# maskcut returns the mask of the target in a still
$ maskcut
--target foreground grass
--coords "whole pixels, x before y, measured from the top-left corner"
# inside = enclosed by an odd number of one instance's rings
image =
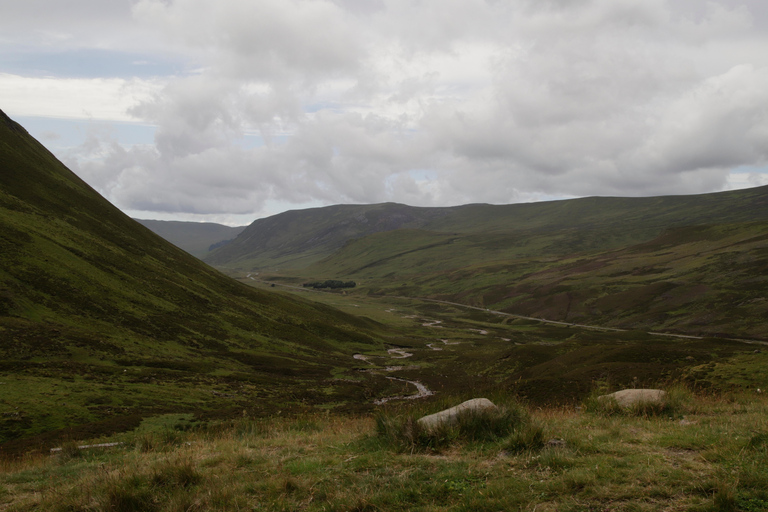
[[[535,510],[540,511],[765,510],[768,504],[768,403],[762,394],[693,398],[673,416],[608,415],[567,409],[526,411],[522,424],[540,427],[544,443],[520,444],[514,434],[482,440],[458,439],[435,448],[409,450],[395,449],[385,435],[377,434],[376,419],[369,417],[316,416],[298,419],[241,420],[204,431],[137,433],[122,446],[101,452],[80,450],[65,446],[60,455],[2,463],[0,470],[0,509],[12,511],[39,510],[83,511],[304,510]],[[387,414],[392,421],[411,416],[414,410],[392,410]]]

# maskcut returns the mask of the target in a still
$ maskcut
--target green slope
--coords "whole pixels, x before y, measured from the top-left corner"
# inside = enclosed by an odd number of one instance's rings
[[[413,208],[401,205],[341,206],[291,212],[254,222],[231,244],[214,253],[208,261],[232,269],[260,271],[263,276],[298,282],[305,280],[350,279],[358,283],[357,293],[383,294],[440,299],[554,320],[625,328],[723,336],[767,338],[768,294],[768,186],[750,189],[701,195],[640,198],[594,198],[499,206],[478,204],[449,208]]]
[[[431,220],[445,214],[448,209],[418,208],[392,203],[374,205],[342,205],[285,212],[268,218],[256,220],[229,244],[213,252],[204,260],[214,266],[255,270],[279,268],[301,268],[328,256],[351,240],[375,233],[405,228],[421,227]]]
[[[390,203],[375,205],[344,205],[287,212],[254,222],[231,243],[213,252],[206,260],[215,266],[259,271],[301,269],[327,258],[350,242],[372,235],[407,229],[473,238],[493,251],[504,246],[513,255],[551,254],[558,255],[618,248],[652,239],[671,227],[768,220],[768,186],[753,189],[702,195],[641,198],[593,198],[511,205],[469,205],[447,208],[419,208]],[[388,250],[399,251],[399,243]],[[412,235],[403,235],[406,240],[412,239]]]
[[[370,333],[370,324],[331,308],[272,293],[257,291],[227,278],[125,216],[70,171],[17,124],[0,112],[0,383],[0,442],[74,425],[103,424],[120,429],[124,419],[170,411],[209,411],[228,408],[272,410],[309,400],[339,400],[333,388],[320,398],[308,393],[322,381],[349,368],[352,352],[379,344]]]
[[[163,238],[196,257],[201,259],[208,255],[212,246],[220,247],[233,240],[246,226],[234,227],[214,223],[198,222],[169,221],[134,219],[138,222]]]
[[[352,242],[333,256],[301,272],[313,277],[333,276],[357,280],[361,293],[415,296],[446,300],[528,316],[568,322],[630,329],[661,330],[680,333],[768,339],[765,319],[768,315],[768,222],[744,222],[670,228],[657,237],[642,243],[604,251],[585,251],[561,254],[546,244],[554,237],[457,236],[413,230],[383,233]]]

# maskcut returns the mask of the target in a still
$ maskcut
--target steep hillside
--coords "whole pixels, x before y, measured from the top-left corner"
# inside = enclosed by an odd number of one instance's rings
[[[0,442],[78,425],[97,430],[126,428],[147,415],[171,411],[209,412],[223,409],[274,410],[277,404],[287,408],[296,403],[346,400],[357,392],[346,384],[329,384],[321,395],[312,391],[318,383],[350,368],[351,354],[363,347],[378,346],[366,322],[324,306],[250,288],[225,277],[122,214],[64,166],[20,126],[0,112],[0,387]]]
[[[203,258],[208,255],[212,247],[216,248],[225,245],[245,229],[246,226],[232,227],[214,223],[196,222],[166,221],[135,219],[135,220],[163,238],[196,257]]]

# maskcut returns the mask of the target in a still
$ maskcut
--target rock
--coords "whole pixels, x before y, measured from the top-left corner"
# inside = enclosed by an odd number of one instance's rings
[[[596,399],[603,401],[614,399],[620,407],[630,407],[639,403],[646,403],[653,404],[660,403],[666,398],[666,391],[655,389],[628,389],[605,395],[600,396]]]
[[[446,424],[451,425],[457,423],[459,416],[464,413],[475,411],[481,411],[498,408],[491,401],[485,398],[476,398],[464,402],[454,407],[429,415],[423,417],[418,420],[418,424],[425,428],[430,429],[435,428],[441,425]]]

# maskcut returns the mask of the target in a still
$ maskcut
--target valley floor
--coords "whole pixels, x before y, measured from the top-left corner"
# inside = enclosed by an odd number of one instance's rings
[[[680,409],[671,416],[608,416],[570,408],[531,410],[532,420],[543,428],[545,447],[510,452],[508,439],[491,442],[455,442],[440,450],[397,450],[377,435],[373,416],[314,415],[293,419],[240,420],[198,431],[167,430],[127,434],[100,441],[122,441],[122,446],[84,451],[67,444],[59,455],[40,455],[0,465],[0,510],[15,511],[42,510],[156,510],[161,511],[224,510],[449,510],[598,511],[767,510],[768,502],[768,400],[762,392],[755,391],[727,396],[688,396]],[[392,407],[386,413],[394,416],[430,412]]]

